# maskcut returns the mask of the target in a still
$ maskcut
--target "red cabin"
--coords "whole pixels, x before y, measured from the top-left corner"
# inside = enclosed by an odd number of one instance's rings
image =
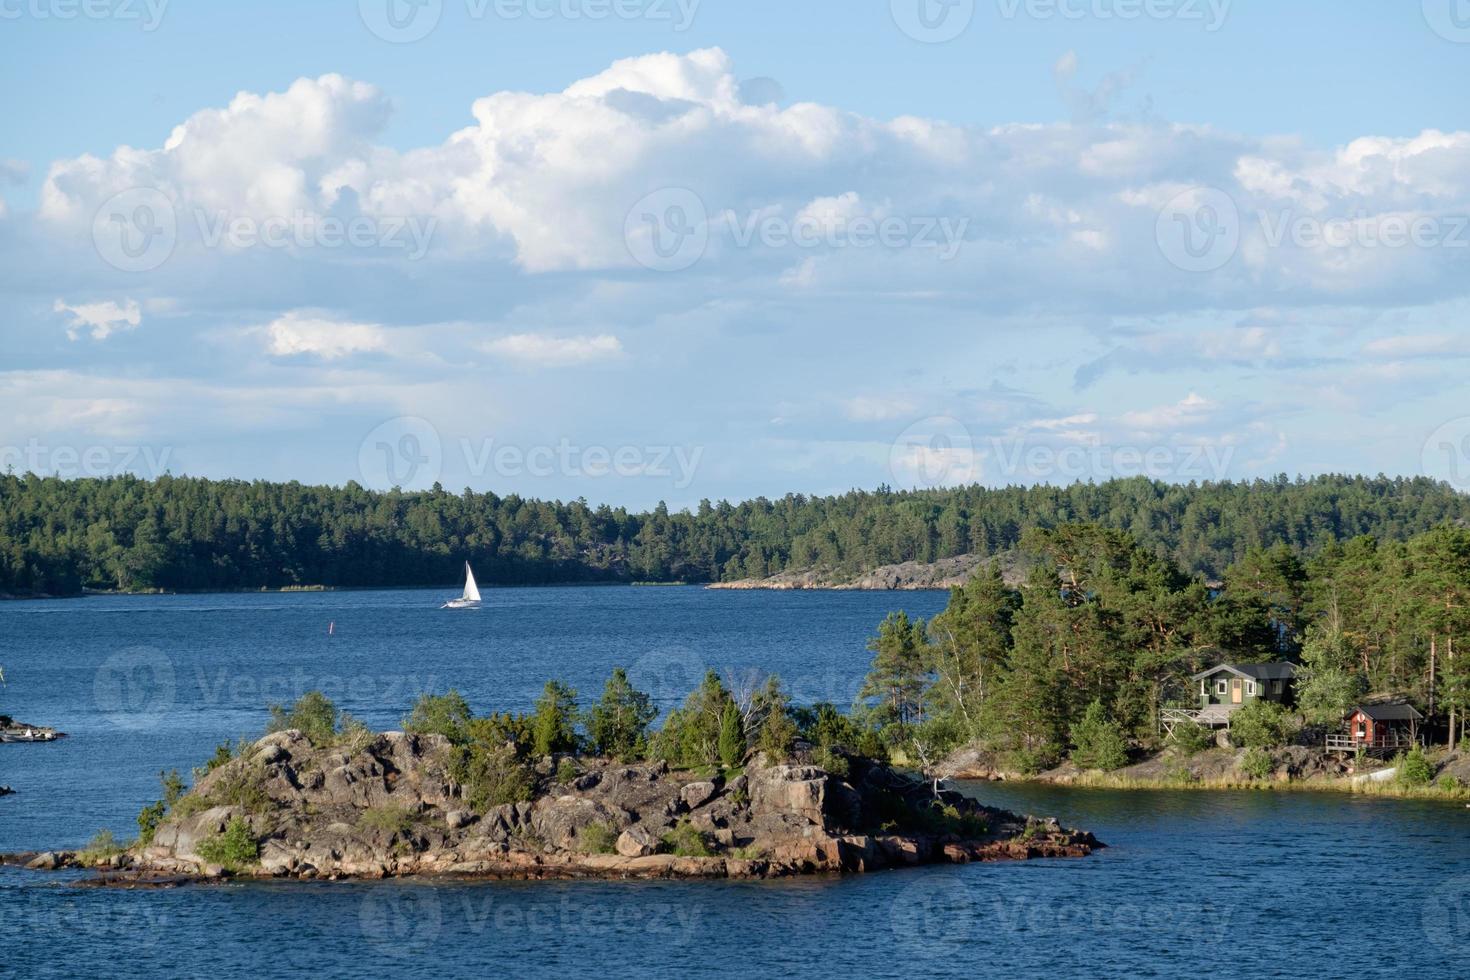
[[[1346,736],[1342,741],[1347,743],[1345,747],[1369,749],[1394,749],[1410,747],[1418,742],[1418,724],[1424,717],[1407,702],[1356,706],[1345,720]]]

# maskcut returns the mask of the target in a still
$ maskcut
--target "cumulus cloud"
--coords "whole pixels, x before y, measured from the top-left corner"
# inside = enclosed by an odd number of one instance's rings
[[[486,352],[525,364],[546,367],[577,365],[620,357],[624,353],[620,339],[612,335],[579,336],[563,337],[531,333],[509,335],[487,342],[482,346]]]
[[[1356,240],[1339,247],[1302,240],[1293,228],[1299,219],[1410,220],[1470,211],[1470,133],[1426,132],[1410,137],[1364,137],[1332,150],[1157,121],[1097,121],[1128,79],[1110,76],[1084,109],[1085,124],[973,127],[908,116],[885,121],[814,103],[752,100],[723,50],[631,57],[555,93],[497,92],[473,102],[473,123],[434,145],[401,152],[379,144],[390,103],[379,89],[335,75],[299,80],[282,93],[238,95],[227,107],[194,113],[158,149],[119,148],[107,158],[85,156],[52,164],[42,189],[40,215],[48,224],[86,229],[99,203],[128,186],[156,187],[171,197],[181,215],[181,250],[193,247],[198,213],[314,221],[325,215],[436,222],[435,249],[509,263],[527,273],[641,271],[624,233],[637,204],[655,220],[671,217],[661,194],[689,192],[705,215],[678,214],[693,229],[706,217],[711,239],[695,256],[698,273],[831,291],[963,297],[997,310],[1042,306],[1127,312],[1253,306],[1264,293],[1310,301],[1464,291],[1463,264],[1453,248],[1380,248]],[[1172,267],[1160,242],[1160,209],[1203,187],[1226,193],[1239,243],[1209,275]],[[863,219],[898,218],[908,223],[899,246],[854,247],[842,236],[820,236],[816,244],[743,240],[736,231],[759,215],[783,215],[822,229]],[[1057,64],[1058,80],[1071,84],[1077,60],[1071,55]]]
[[[326,360],[338,359],[359,353],[382,351],[386,346],[386,333],[380,325],[346,321],[307,311],[291,311],[264,327],[269,354],[280,357],[310,355]]]
[[[53,304],[53,312],[70,314],[66,329],[68,338],[74,341],[84,332],[90,332],[92,339],[100,341],[106,339],[117,331],[134,329],[142,323],[142,316],[139,304],[131,299],[120,302],[110,300],[72,305],[59,297]]]

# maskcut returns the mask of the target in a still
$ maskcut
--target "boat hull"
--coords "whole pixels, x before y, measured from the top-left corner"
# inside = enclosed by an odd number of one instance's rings
[[[480,602],[473,600],[455,599],[445,603],[441,608],[446,609],[476,609],[480,607]]]

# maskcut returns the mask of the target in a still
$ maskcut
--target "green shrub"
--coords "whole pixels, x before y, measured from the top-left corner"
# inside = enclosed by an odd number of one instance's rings
[[[163,798],[142,808],[137,818],[140,845],[145,846],[151,843],[158,828],[170,810],[184,798],[185,787],[176,769],[159,773],[164,795]]]
[[[708,857],[713,855],[707,836],[692,825],[688,820],[684,818],[673,828],[662,835],[662,841],[675,856],[688,857]]]
[[[1435,780],[1435,785],[1446,792],[1453,794],[1458,794],[1466,788],[1464,782],[1454,775],[1446,774],[1439,777]]]
[[[1407,787],[1418,787],[1428,785],[1433,778],[1433,767],[1425,756],[1421,747],[1416,745],[1406,753],[1401,753],[1394,761],[1397,771],[1394,778],[1399,785]]]
[[[1274,772],[1275,765],[1270,753],[1260,747],[1252,747],[1246,751],[1240,764],[1241,771],[1255,779],[1266,779]]]
[[[265,771],[261,765],[238,760],[219,775],[206,797],[212,806],[237,806],[249,813],[263,813],[269,808],[271,801],[264,787]]]
[[[1171,736],[1171,740],[1180,750],[1184,755],[1192,755],[1211,747],[1215,745],[1215,734],[1213,730],[1191,722],[1177,724]]]
[[[1082,768],[1109,771],[1120,768],[1128,763],[1127,744],[1121,727],[1108,716],[1100,700],[1094,700],[1087,709],[1082,720],[1071,728],[1071,738],[1075,747],[1071,754],[1072,761]]]
[[[1008,766],[1023,775],[1033,775],[1053,767],[1057,761],[1056,757],[1051,749],[1049,747],[1036,749],[1018,748],[1006,754],[1005,758]]]
[[[580,770],[576,763],[569,757],[563,757],[558,764],[555,776],[556,781],[563,784],[570,783],[579,777]]]
[[[733,700],[726,704],[722,713],[718,747],[721,764],[727,768],[737,767],[743,762],[747,746],[742,717],[738,707]]]
[[[834,777],[845,778],[850,774],[850,765],[847,758],[827,745],[818,745],[812,752],[812,762]]]
[[[588,825],[578,833],[576,840],[578,847],[583,853],[594,854],[611,854],[616,852],[616,841],[619,835],[617,831],[610,825],[604,822],[595,822]]]
[[[575,751],[579,745],[575,727],[577,714],[576,691],[557,681],[548,681],[541,696],[537,700],[531,719],[533,751],[539,756]]]
[[[85,866],[94,866],[126,851],[128,844],[117,841],[112,831],[108,829],[103,829],[98,831],[84,849],[77,854],[77,861]]]
[[[197,853],[207,862],[219,865],[232,872],[238,872],[255,864],[259,854],[259,846],[246,821],[240,817],[235,817],[228,824],[224,832],[204,839],[196,847]]]
[[[486,744],[477,742],[463,749],[451,763],[449,775],[461,788],[461,795],[475,812],[483,813],[491,807],[530,800],[534,794],[535,784],[532,774],[509,744]]]
[[[650,696],[633,688],[623,668],[616,668],[606,684],[601,698],[585,715],[585,726],[591,751],[601,756],[615,758],[623,761],[634,761],[646,753],[647,745],[647,730],[658,714]]]
[[[458,745],[466,744],[470,737],[471,710],[466,700],[455,690],[451,690],[445,695],[422,694],[411,712],[403,721],[403,731],[414,734],[442,734],[452,743]]]
[[[493,713],[488,715],[471,719],[467,726],[469,742],[490,745],[511,746],[520,754],[532,745],[531,719],[523,714]]]
[[[227,739],[217,745],[212,755],[203,766],[194,770],[195,781],[200,779],[231,761],[239,755],[243,755],[248,745],[244,739],[240,740],[238,748]]]
[[[416,815],[414,811],[404,806],[387,804],[364,810],[358,817],[358,824],[361,828],[380,832],[388,836],[407,834],[414,826]]]
[[[341,714],[333,703],[319,691],[313,691],[301,696],[289,710],[280,705],[271,705],[271,720],[268,726],[268,732],[298,730],[315,746],[328,746],[334,743],[338,733]]]
[[[791,712],[801,737],[813,744],[818,750],[825,749],[831,752],[838,750],[861,757],[886,761],[888,757],[887,749],[878,731],[841,712],[832,703],[822,702],[807,708],[794,708]]]
[[[1283,707],[1275,703],[1257,700],[1252,702],[1237,710],[1231,715],[1229,735],[1232,744],[1246,748],[1275,748],[1285,745],[1293,731],[1291,717]]]
[[[650,754],[676,768],[687,769],[719,764],[719,739],[725,706],[733,700],[716,672],[708,671],[700,686],[690,694],[681,707],[671,711],[651,740]]]

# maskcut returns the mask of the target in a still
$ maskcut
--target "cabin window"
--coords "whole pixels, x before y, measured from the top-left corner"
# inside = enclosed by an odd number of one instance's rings
[[[1247,680],[1245,683],[1245,693],[1249,696],[1254,696],[1256,693],[1256,689],[1255,682],[1251,680]]]
[[[1282,689],[1282,680],[1273,680],[1271,683],[1271,690],[1273,694],[1281,695]]]
[[[1360,719],[1357,723],[1356,728],[1356,738],[1361,740],[1366,738],[1366,726],[1364,721]]]
[[[1208,694],[1208,682],[1204,680],[1201,680],[1200,688],[1200,692],[1202,696]]]
[[[1228,689],[1226,680],[1222,679],[1216,682],[1216,693],[1222,696],[1226,694]]]

